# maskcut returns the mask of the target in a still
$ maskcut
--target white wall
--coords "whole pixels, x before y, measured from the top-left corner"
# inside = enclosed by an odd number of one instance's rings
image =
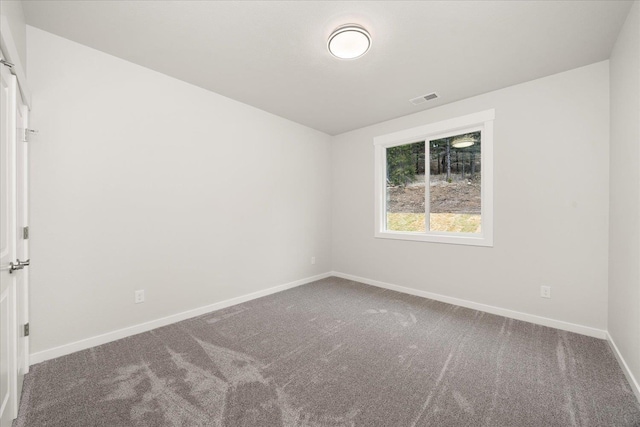
[[[31,145],[32,278],[31,308],[32,352],[39,352],[60,345],[329,271],[330,267],[330,136],[202,89],[28,26],[29,78],[34,100],[32,124],[41,134]],[[146,289],[146,303],[134,305],[133,300],[135,289]],[[310,256],[317,256],[317,265],[310,265]]]
[[[609,314],[608,319],[609,333],[636,379],[640,381],[640,169],[640,3],[636,0],[615,45],[610,60],[611,83],[610,88],[611,96],[610,207],[609,293]]]
[[[420,290],[605,330],[607,323],[607,283],[609,168],[609,63],[605,61],[584,67],[486,94],[361,129],[334,137],[332,155],[333,267],[335,271]],[[392,240],[374,238],[374,137],[399,130],[480,111],[495,108],[494,247],[490,248]],[[552,286],[552,299],[541,299],[539,295],[541,285]]]
[[[22,68],[26,71],[26,26],[23,8],[20,0],[2,0],[0,3],[0,16],[6,18],[11,35],[18,55],[18,59],[12,58],[11,59],[14,63],[19,62]],[[0,32],[4,32],[8,28],[0,28]]]
[[[34,101],[33,126],[41,131],[39,139],[32,144],[32,352],[39,351],[331,270],[599,329],[607,329],[609,158],[609,65],[606,61],[332,137],[28,26],[28,56]],[[483,110],[495,107],[495,247],[487,248],[373,239],[373,136]],[[147,303],[133,305],[133,290],[146,289]],[[552,300],[539,298],[539,285],[552,285]],[[315,255],[318,262],[312,267],[308,258]]]

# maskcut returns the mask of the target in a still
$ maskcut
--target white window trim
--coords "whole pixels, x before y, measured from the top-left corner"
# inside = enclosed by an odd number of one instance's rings
[[[484,111],[396,132],[374,138],[375,154],[375,238],[381,238],[480,246],[493,246],[493,121],[495,117],[495,109]],[[482,131],[481,170],[481,231],[477,234],[427,231],[423,233],[391,231],[386,230],[386,148],[421,141],[429,141],[435,139],[440,135],[447,135],[469,128],[474,128]],[[428,198],[425,203],[428,207]]]

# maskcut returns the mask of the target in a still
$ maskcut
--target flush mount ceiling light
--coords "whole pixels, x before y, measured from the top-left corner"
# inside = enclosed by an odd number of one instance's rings
[[[455,148],[464,148],[469,147],[475,144],[475,139],[471,137],[467,136],[463,136],[463,137],[454,138],[452,143],[452,147]]]
[[[348,24],[337,28],[330,36],[328,40],[328,49],[331,54],[340,59],[355,59],[365,54],[369,49],[371,45],[371,38],[369,33],[361,26],[354,24]]]

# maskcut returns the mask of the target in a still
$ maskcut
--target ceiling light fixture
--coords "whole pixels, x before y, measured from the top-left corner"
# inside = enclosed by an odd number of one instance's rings
[[[328,40],[328,49],[331,54],[340,59],[355,59],[365,54],[369,49],[371,45],[371,38],[369,33],[361,26],[354,24],[348,24],[337,28],[330,36]]]
[[[464,148],[469,147],[475,144],[475,139],[471,137],[467,136],[463,136],[463,137],[454,138],[452,145],[453,148]]]

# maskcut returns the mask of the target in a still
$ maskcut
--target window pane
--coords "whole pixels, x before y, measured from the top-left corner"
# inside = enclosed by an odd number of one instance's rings
[[[430,141],[430,231],[481,233],[481,135],[479,131]]]
[[[425,141],[386,148],[387,166],[386,207],[386,229],[392,231],[425,232],[426,225],[425,212]]]

